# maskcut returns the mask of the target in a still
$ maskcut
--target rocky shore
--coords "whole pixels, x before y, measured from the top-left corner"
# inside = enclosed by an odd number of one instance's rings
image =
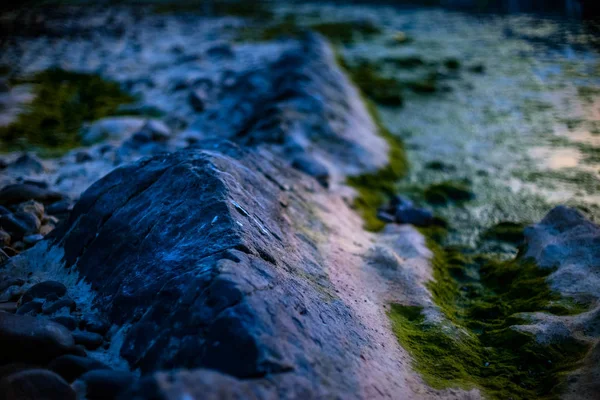
[[[240,18],[177,17],[116,8],[47,17],[34,33],[15,37],[0,58],[25,77],[53,67],[95,74],[114,81],[142,100],[119,106],[117,115],[104,116],[77,129],[78,145],[59,156],[41,158],[32,152],[12,151],[1,156],[0,169],[0,399],[463,399],[500,398],[510,390],[515,399],[533,393],[570,399],[597,399],[600,327],[600,228],[575,209],[560,206],[518,235],[519,256],[497,269],[484,257],[461,258],[434,240],[448,225],[430,209],[398,194],[369,212],[378,216],[382,231],[367,231],[355,198],[363,196],[366,178],[385,178],[398,153],[349,72],[324,36],[310,32],[265,42],[235,42],[235,34],[246,25]],[[14,123],[22,112],[18,93],[27,85],[10,85],[2,92],[2,122]],[[474,194],[454,187],[435,188],[445,202],[468,201]],[[508,389],[485,373],[485,368],[521,381]],[[447,355],[435,345],[460,352],[446,371]],[[462,368],[476,379],[463,380]],[[509,351],[506,342],[520,343]]]

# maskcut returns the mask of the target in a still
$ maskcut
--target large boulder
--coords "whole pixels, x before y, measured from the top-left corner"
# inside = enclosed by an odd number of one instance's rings
[[[181,368],[213,370],[227,377],[209,381],[255,380],[251,385],[267,386],[283,396],[293,388],[305,398],[324,397],[354,398],[358,396],[358,366],[362,347],[371,345],[352,313],[338,297],[328,277],[313,237],[324,230],[308,200],[309,192],[322,190],[317,182],[287,167],[267,151],[244,151],[226,142],[211,145],[205,150],[189,150],[142,160],[114,171],[87,190],[73,209],[67,222],[57,229],[27,255],[11,260],[16,265],[26,259],[51,271],[69,271],[69,280],[75,272],[91,289],[94,297],[92,306],[126,333],[118,353],[131,367],[148,374],[165,369]],[[153,388],[159,377],[143,379]],[[177,382],[187,382],[186,378],[177,378]]]

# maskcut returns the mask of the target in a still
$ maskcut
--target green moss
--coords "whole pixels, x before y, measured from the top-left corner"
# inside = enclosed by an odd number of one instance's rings
[[[484,235],[484,238],[489,239],[502,241],[510,243],[517,244],[521,243],[524,239],[523,231],[526,225],[522,223],[508,222],[500,222],[487,230]]]
[[[17,121],[7,127],[0,128],[0,140],[9,150],[22,149],[34,146],[56,150],[65,150],[79,145],[79,131],[82,123],[114,114],[120,105],[133,101],[132,97],[122,91],[117,83],[107,81],[96,75],[85,74],[55,69],[41,72],[30,78],[20,80],[14,83],[33,83],[35,98],[18,117]]]
[[[461,202],[473,199],[475,195],[472,193],[468,184],[464,182],[454,181],[447,181],[431,185],[424,190],[424,197],[429,204],[444,205],[453,202]]]
[[[321,23],[310,25],[311,29],[325,36],[332,41],[347,44],[354,42],[358,36],[367,37],[377,34],[381,32],[380,28],[369,22],[325,22]]]
[[[429,323],[422,314],[420,308],[394,304],[389,313],[398,340],[412,355],[415,369],[422,374],[427,383],[435,388],[458,387],[467,389],[475,387],[480,388],[487,397],[497,399],[555,398],[561,387],[565,373],[576,368],[589,349],[588,344],[573,339],[541,344],[530,334],[511,327],[524,322],[518,313],[539,311],[560,315],[576,314],[587,310],[589,306],[564,298],[549,289],[546,278],[553,270],[538,268],[532,261],[521,258],[504,261],[468,253],[458,248],[444,248],[430,237],[427,242],[434,255],[432,262],[434,280],[427,284],[434,301],[446,319],[444,323]]]
[[[388,157],[389,161],[387,165],[373,173],[369,173],[356,176],[348,177],[347,183],[358,191],[358,195],[354,201],[354,207],[359,211],[365,222],[365,229],[372,231],[376,231],[380,230],[385,226],[384,222],[378,219],[377,214],[378,209],[392,196],[396,193],[396,183],[405,176],[408,169],[408,165],[402,141],[391,133],[383,124],[374,105],[367,101],[366,103],[371,115],[377,126],[378,134],[387,141],[389,148]]]
[[[401,106],[403,103],[402,88],[402,84],[395,79],[381,76],[375,66],[366,62],[362,62],[356,66],[351,66],[346,63],[343,64],[352,81],[358,86],[365,95],[378,104],[392,106]]]

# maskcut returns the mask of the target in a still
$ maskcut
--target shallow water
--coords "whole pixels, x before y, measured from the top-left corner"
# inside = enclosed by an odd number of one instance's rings
[[[594,36],[581,21],[521,14],[513,15],[478,15],[433,9],[395,9],[388,7],[306,6],[306,14],[334,15],[338,18],[369,18],[385,26],[387,34],[344,48],[343,54],[350,59],[365,59],[376,63],[389,56],[415,57],[438,65],[406,68],[385,65],[386,74],[401,79],[414,79],[432,72],[441,73],[440,86],[444,89],[430,95],[405,91],[405,105],[400,108],[380,108],[386,124],[405,140],[411,167],[410,175],[401,183],[402,193],[415,193],[427,185],[447,180],[468,180],[477,198],[464,204],[435,208],[435,212],[449,221],[452,228],[449,243],[476,246],[481,231],[501,221],[532,222],[540,219],[554,205],[561,203],[579,207],[597,218],[600,201],[600,56],[594,50]],[[413,40],[405,44],[390,45],[390,37],[399,30]],[[458,69],[443,67],[443,61],[454,58],[461,64]],[[426,168],[430,162],[441,162],[446,166],[443,171]],[[483,66],[484,73],[472,72],[473,66]]]

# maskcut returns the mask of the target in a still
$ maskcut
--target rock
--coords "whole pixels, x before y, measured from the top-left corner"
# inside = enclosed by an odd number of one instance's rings
[[[0,281],[0,292],[1,292],[12,286],[21,286],[26,282],[22,279],[20,278],[16,278],[6,277],[1,280]]]
[[[24,236],[23,241],[26,245],[31,246],[35,244],[44,238],[45,237],[41,234],[34,234],[32,235]]]
[[[77,327],[78,322],[77,321],[74,317],[70,316],[66,316],[60,315],[62,316],[57,316],[51,319],[51,320],[64,326],[70,330],[72,331],[76,329]]]
[[[83,145],[90,145],[103,140],[124,140],[142,128],[146,122],[146,118],[136,117],[107,117],[94,122],[88,127],[83,129],[81,135]]]
[[[395,222],[395,216],[383,210],[379,210],[377,214],[378,219],[382,220],[383,222],[390,223]]]
[[[57,202],[53,203],[46,207],[46,211],[48,214],[55,215],[67,214],[71,211],[73,206],[71,201],[67,200],[62,200]]]
[[[60,200],[63,196],[59,193],[28,183],[17,183],[6,186],[0,190],[0,205],[12,205],[24,202],[30,200],[35,200],[44,203],[49,203]]]
[[[93,370],[109,370],[111,368],[101,362],[88,357],[83,357],[72,355],[65,355],[57,358],[48,365],[48,369],[56,373],[68,382],[70,383],[84,374]]]
[[[35,156],[29,153],[25,153],[19,157],[7,167],[11,169],[18,170],[22,175],[40,174],[44,172],[45,168],[41,160]]]
[[[205,110],[207,102],[209,95],[205,89],[201,88],[197,88],[190,91],[189,97],[189,101],[191,106],[197,112],[202,112]]]
[[[68,308],[67,309],[72,312],[76,309],[76,304],[74,300],[67,296],[62,298],[54,301],[49,301],[47,300],[44,304],[41,311],[45,314],[52,314],[64,308]]]
[[[211,57],[218,58],[230,58],[234,56],[234,54],[233,49],[231,45],[227,43],[223,43],[213,46],[207,50],[207,55]]]
[[[103,317],[91,314],[84,314],[81,319],[80,327],[88,331],[97,333],[101,335],[105,335],[108,331],[110,327],[109,322],[103,318]]]
[[[12,214],[0,216],[0,225],[10,234],[13,239],[19,240],[25,236],[28,235],[37,233],[41,226],[41,222],[34,214],[25,212],[19,212]]]
[[[90,350],[94,350],[101,346],[104,340],[102,336],[96,333],[84,331],[76,331],[72,333],[76,344],[79,344]]]
[[[1,295],[0,296],[0,302],[4,302],[9,301],[16,300],[21,296],[23,292],[23,288],[19,285],[13,285],[3,290]]]
[[[410,208],[414,207],[414,203],[409,199],[403,196],[399,195],[393,197],[391,203],[391,207],[394,211],[399,208]]]
[[[80,198],[67,222],[58,227],[44,243],[49,254],[58,254],[61,268],[75,268],[79,277],[90,284],[97,296],[92,305],[116,327],[130,325],[119,354],[134,368],[146,374],[164,368],[209,368],[240,379],[253,378],[251,385],[256,388],[263,384],[285,388],[303,387],[305,398],[354,398],[358,388],[358,369],[340,367],[354,364],[367,340],[361,324],[346,305],[338,301],[314,242],[308,237],[298,239],[291,224],[318,224],[315,216],[300,191],[320,190],[313,179],[291,168],[266,150],[245,151],[229,143],[205,143],[206,150],[196,149],[161,155],[118,168],[91,186]],[[284,193],[288,204],[285,209],[279,202]],[[259,378],[269,376],[270,384]],[[139,209],[144,209],[144,218],[140,218]],[[98,334],[94,346],[101,342]],[[337,382],[334,388],[327,382]]]
[[[53,295],[58,297],[62,297],[67,293],[67,289],[65,285],[59,282],[55,281],[45,281],[34,285],[25,292],[20,302],[24,303],[28,302],[34,299],[47,299]]]
[[[0,311],[5,312],[14,313],[17,309],[17,303],[15,302],[3,302],[5,303],[0,303]]]
[[[149,120],[142,128],[140,132],[145,134],[149,137],[151,141],[159,142],[163,142],[168,140],[171,135],[171,131],[169,127],[163,122],[159,120]]]
[[[309,155],[305,154],[300,155],[295,157],[291,165],[295,168],[309,175],[314,177],[323,187],[327,188],[329,185],[329,172],[325,166],[315,159]]]
[[[35,315],[42,311],[41,310],[43,305],[43,302],[39,300],[32,300],[22,305],[16,310],[16,314],[21,315]]]
[[[11,241],[11,237],[10,234],[5,231],[1,229],[0,230],[0,248],[6,246],[10,245]]]
[[[74,341],[70,332],[63,326],[44,319],[27,316],[4,313],[0,313],[0,344],[3,350],[0,354],[0,363],[21,362],[45,363],[61,355],[70,353],[74,345]]]
[[[430,211],[425,209],[413,207],[414,208],[406,207],[398,207],[395,214],[396,222],[410,224],[421,227],[429,226],[433,223],[434,219],[433,213]]]
[[[83,163],[94,160],[93,159],[93,158],[88,152],[84,151],[78,151],[75,155],[75,162],[78,163]]]
[[[15,249],[8,246],[4,246],[2,250],[3,255],[6,255],[7,257],[11,257],[15,256],[20,253]]]
[[[10,210],[5,207],[1,206],[0,207],[0,216],[3,215],[7,215],[13,213]]]
[[[33,200],[30,200],[20,204],[19,205],[16,211],[21,212],[30,213],[34,215],[39,219],[41,220],[43,218],[44,214],[44,205],[40,203]]]
[[[5,400],[76,400],[76,395],[72,388],[59,376],[51,371],[40,369],[27,369],[4,377],[0,382],[0,392]]]
[[[10,258],[10,256],[6,253],[4,249],[5,249],[8,247],[4,247],[3,249],[0,249],[0,265],[2,264]]]
[[[116,371],[105,369],[95,369],[82,375],[73,385],[78,391],[86,394],[86,399],[91,400],[96,400],[115,399],[120,394],[124,392],[135,382],[136,378],[132,373],[125,371]]]

